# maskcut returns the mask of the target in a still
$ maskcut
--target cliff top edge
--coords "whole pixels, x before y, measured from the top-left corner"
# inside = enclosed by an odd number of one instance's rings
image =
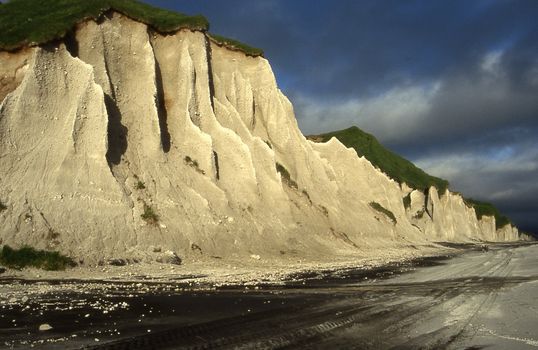
[[[63,38],[80,23],[89,20],[100,20],[107,12],[116,11],[132,19],[144,23],[160,33],[171,33],[184,29],[206,32],[209,30],[209,22],[204,16],[200,15],[191,16],[181,13],[158,8],[135,0],[13,0],[0,5],[0,50],[13,51],[29,46],[35,46]],[[210,36],[216,43],[244,53],[251,56],[263,56],[263,51],[235,40],[212,34]]]

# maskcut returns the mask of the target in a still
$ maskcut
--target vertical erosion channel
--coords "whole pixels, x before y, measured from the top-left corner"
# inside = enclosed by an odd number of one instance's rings
[[[164,91],[163,80],[162,74],[159,62],[155,53],[155,48],[153,45],[153,41],[150,39],[156,35],[148,26],[148,39],[151,46],[155,64],[156,94],[156,102],[159,126],[160,131],[161,143],[162,148],[165,153],[169,153],[171,146],[171,137],[168,128],[168,116],[166,102],[166,95]]]
[[[210,94],[210,100],[213,111],[214,112],[215,112],[214,101],[215,91],[213,75],[212,64],[212,50],[210,40],[209,38],[206,34],[205,37],[206,51],[207,59],[206,57],[208,68],[208,78]]]
[[[106,93],[104,95],[107,112],[109,120],[108,127],[108,148],[106,158],[110,166],[120,164],[122,155],[126,152],[128,145],[127,141],[128,131],[127,127],[121,123],[122,117],[121,112],[117,106],[115,92],[115,87],[113,82],[109,73],[110,72],[108,60],[108,54],[105,47],[104,61],[105,71],[110,87],[110,95]],[[102,41],[106,42],[103,36]]]
[[[218,153],[215,151],[213,151],[213,156],[215,168],[215,176],[217,181],[220,180],[220,176],[219,163]]]
[[[113,98],[109,95],[105,93],[105,103],[109,120],[108,127],[108,150],[106,156],[109,165],[119,165],[121,161],[121,156],[127,151],[127,138],[128,130],[121,122],[121,114]]]
[[[158,118],[160,131],[161,141],[162,148],[165,153],[169,153],[171,146],[171,138],[170,134],[168,130],[167,117],[168,119],[166,104],[166,99],[163,86],[162,75],[160,68],[159,63],[155,57],[156,81],[157,94],[156,99],[157,99],[156,104],[158,108]]]
[[[69,31],[65,37],[64,41],[66,48],[73,58],[74,57],[79,57],[79,44],[76,38],[76,34],[72,31]]]

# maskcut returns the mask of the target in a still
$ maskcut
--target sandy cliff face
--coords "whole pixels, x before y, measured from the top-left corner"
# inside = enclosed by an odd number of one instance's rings
[[[121,15],[114,14],[100,22],[88,21],[78,26],[74,41],[52,47],[39,47],[16,54],[0,53],[2,82],[0,116],[0,200],[9,207],[0,214],[1,243],[54,248],[90,261],[113,257],[126,257],[152,260],[168,248],[190,258],[262,255],[268,257],[297,255],[318,259],[336,254],[366,255],[377,249],[425,244],[431,241],[518,240],[517,229],[510,227],[496,232],[493,217],[477,221],[474,210],[467,207],[459,195],[448,193],[440,196],[433,187],[426,194],[401,187],[335,139],[321,145],[306,140],[297,127],[292,105],[278,88],[268,62],[263,57],[251,57],[215,44],[202,32],[181,31],[171,35],[162,35]],[[410,192],[411,208],[405,208],[402,199]]]
[[[19,51],[15,53],[0,51],[0,62],[2,63],[0,66],[0,102],[4,99],[8,93],[16,89],[16,88],[21,82],[29,66],[29,61],[33,55],[35,50],[34,48],[19,50]]]
[[[435,240],[442,241],[449,241],[462,242],[479,240],[492,242],[499,241],[511,241],[518,240],[518,232],[516,228],[509,225],[498,230],[496,228],[495,218],[491,216],[485,216],[478,220],[474,209],[466,204],[463,198],[460,194],[448,191],[440,196],[436,188],[432,187],[426,193],[416,190],[410,190],[411,205],[407,210],[408,217],[411,222],[425,234]]]

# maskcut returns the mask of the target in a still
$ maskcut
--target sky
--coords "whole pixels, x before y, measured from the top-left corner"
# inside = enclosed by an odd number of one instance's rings
[[[449,180],[451,189],[473,198],[492,202],[523,230],[538,233],[538,3],[534,0],[286,0],[146,0],[147,3],[189,14],[202,14],[208,18],[212,32],[234,38],[264,50],[266,58],[270,61],[281,89],[293,103],[300,128],[305,135],[338,130],[355,125],[373,134],[388,148],[411,160],[429,173]]]

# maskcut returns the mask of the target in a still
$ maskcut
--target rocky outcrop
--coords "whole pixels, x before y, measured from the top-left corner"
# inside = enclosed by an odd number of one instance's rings
[[[80,23],[69,45],[42,46],[15,54],[2,53],[2,104],[0,108],[0,198],[8,208],[0,213],[1,243],[51,248],[91,261],[113,258],[157,260],[154,245],[188,258],[261,256],[271,258],[297,254],[312,259],[329,259],[333,254],[366,255],[381,249],[424,244],[434,241],[517,240],[517,228],[496,231],[493,217],[477,220],[473,209],[467,207],[460,196],[449,192],[440,196],[433,187],[426,193],[405,189],[335,139],[323,144],[307,141],[298,129],[291,103],[278,88],[268,61],[261,57],[253,57],[214,44],[204,32],[184,30],[164,36],[116,12],[101,20]],[[403,197],[411,196],[410,208],[404,206]]]
[[[520,232],[519,235],[519,240],[524,241],[535,241],[536,239],[533,235],[525,233]]]
[[[2,63],[0,66],[0,102],[4,99],[8,93],[16,89],[16,88],[21,82],[28,68],[28,63],[33,54],[34,54],[35,48],[29,48],[27,49],[22,49],[15,53],[11,52],[0,51],[0,62]]]
[[[407,214],[410,221],[422,232],[433,239],[441,241],[454,241],[458,242],[477,241],[487,241],[491,242],[500,241],[513,241],[518,240],[518,232],[517,228],[511,225],[507,225],[499,229],[496,228],[495,216],[484,216],[480,219],[478,219],[474,208],[466,203],[464,199],[460,194],[447,191],[444,194],[440,195],[435,187],[431,187],[424,194],[422,191],[407,189],[411,204],[407,210]]]

